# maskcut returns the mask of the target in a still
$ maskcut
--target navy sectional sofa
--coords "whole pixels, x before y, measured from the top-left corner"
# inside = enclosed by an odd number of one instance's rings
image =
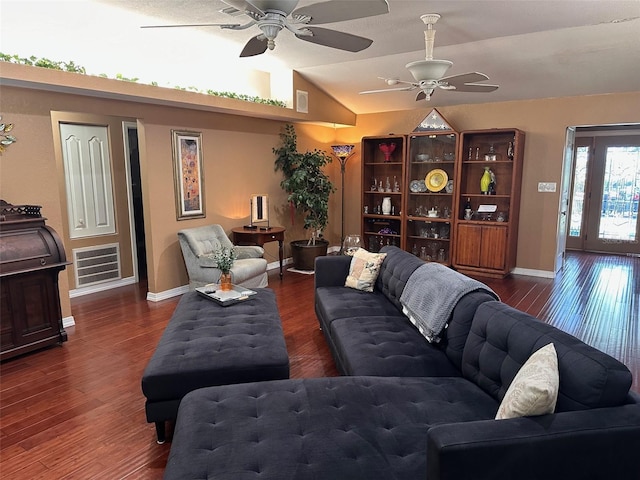
[[[640,396],[630,392],[631,372],[620,362],[559,330],[502,303],[481,289],[467,294],[455,306],[440,344],[429,344],[401,312],[399,298],[410,274],[423,263],[412,255],[394,247],[385,247],[386,256],[372,294],[343,287],[351,257],[333,256],[317,258],[315,312],[342,376],[337,378],[293,379],[205,388],[187,394],[181,402],[165,479],[288,479],[375,480],[590,479],[640,479]],[[493,420],[511,380],[533,352],[552,341],[558,354],[560,389],[555,414],[504,420]]]

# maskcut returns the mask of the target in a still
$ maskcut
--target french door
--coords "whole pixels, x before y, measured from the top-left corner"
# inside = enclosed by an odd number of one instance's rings
[[[568,248],[609,253],[621,253],[640,254],[640,224],[638,220],[638,206],[640,194],[640,135],[632,136],[608,136],[577,138],[576,145],[569,234],[567,241]]]

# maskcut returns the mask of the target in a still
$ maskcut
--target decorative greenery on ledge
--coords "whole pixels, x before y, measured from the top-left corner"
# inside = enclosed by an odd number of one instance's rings
[[[67,62],[50,60],[46,58],[38,58],[34,56],[27,58],[16,55],[10,55],[0,52],[0,61],[24,65],[33,66],[87,75],[85,68],[76,64],[72,61]],[[283,101],[264,98],[231,92],[219,92],[210,89],[203,91],[195,87],[185,87],[175,86],[174,88],[179,90],[205,94],[225,98],[235,99],[249,102],[262,104],[285,108],[287,104]],[[116,74],[115,79],[128,82],[137,83],[139,79],[135,77],[131,78],[126,77],[121,74]],[[150,86],[159,86],[158,82],[151,82]],[[109,78],[106,74],[99,74],[98,77]]]

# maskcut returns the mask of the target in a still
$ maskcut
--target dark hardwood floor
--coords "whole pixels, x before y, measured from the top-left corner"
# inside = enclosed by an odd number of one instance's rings
[[[156,303],[147,302],[145,285],[137,285],[74,299],[71,306],[77,326],[68,329],[69,341],[64,344],[4,362],[0,367],[0,477],[4,479],[161,479],[171,443],[156,445],[154,425],[146,423],[140,381],[142,373],[179,298]],[[624,362],[634,374],[633,390],[640,393],[640,258],[569,253],[565,270],[555,279],[515,276],[503,280],[481,279],[495,290],[506,303],[532,314],[578,337]],[[287,272],[282,282],[274,271],[268,281],[276,293],[291,362],[291,376],[295,378],[338,375],[313,313],[313,276]]]

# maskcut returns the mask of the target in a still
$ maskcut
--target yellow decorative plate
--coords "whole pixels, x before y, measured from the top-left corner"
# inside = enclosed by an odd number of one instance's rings
[[[448,181],[448,175],[444,170],[440,169],[434,169],[427,173],[425,180],[426,185],[428,190],[432,192],[438,192],[445,188]]]

